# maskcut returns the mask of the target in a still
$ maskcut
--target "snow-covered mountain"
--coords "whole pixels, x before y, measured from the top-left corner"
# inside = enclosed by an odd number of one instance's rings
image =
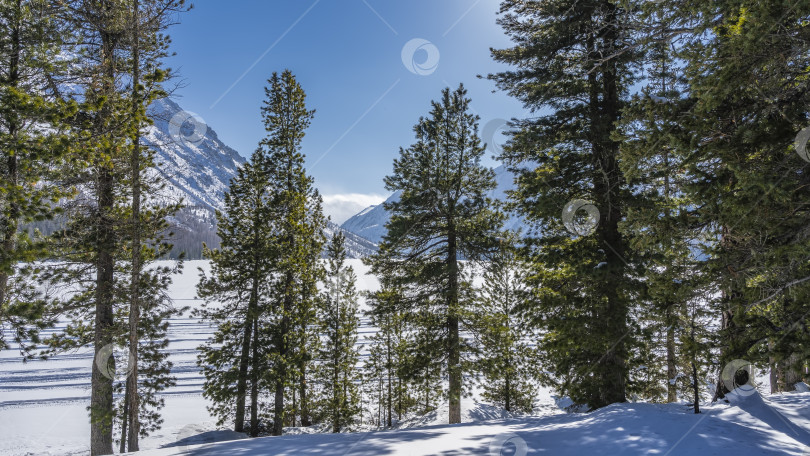
[[[384,204],[399,200],[400,192],[395,192],[383,203],[369,207],[348,219],[340,226],[345,230],[370,240],[378,244],[382,239],[386,231],[385,225],[390,217],[388,213],[384,208]],[[492,199],[507,200],[506,192],[514,188],[514,175],[504,166],[500,166],[494,169],[497,186],[489,195]],[[505,222],[505,228],[512,230],[525,229],[526,225],[520,217],[513,215]]]
[[[175,248],[173,253],[185,252],[188,259],[201,258],[203,241],[210,247],[219,247],[219,239],[216,234],[215,211],[224,209],[224,195],[238,169],[246,161],[241,155],[221,141],[214,130],[198,117],[184,110],[171,99],[162,99],[154,102],[149,109],[149,114],[155,123],[145,132],[143,141],[155,149],[159,172],[167,178],[168,184],[160,196],[167,202],[183,201],[184,207],[170,221],[175,235],[173,241]],[[346,231],[346,243],[347,253],[350,258],[360,258],[376,251],[376,245],[360,236]],[[332,222],[328,222],[326,233],[329,239],[342,228]]]

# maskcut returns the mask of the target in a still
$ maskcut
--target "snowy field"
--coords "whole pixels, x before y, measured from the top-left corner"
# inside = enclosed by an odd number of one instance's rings
[[[685,405],[617,404],[589,414],[565,414],[556,408],[548,391],[543,390],[538,398],[537,416],[513,417],[499,409],[476,402],[475,397],[463,400],[463,424],[447,426],[446,408],[422,417],[411,417],[394,430],[340,434],[293,435],[245,440],[239,434],[215,428],[201,393],[203,379],[196,366],[196,349],[213,331],[208,325],[184,316],[171,320],[169,352],[179,384],[165,392],[164,424],[161,430],[142,441],[140,454],[151,456],[180,454],[199,455],[327,455],[336,454],[369,455],[441,454],[518,455],[638,455],[744,455],[777,454],[810,456],[810,392],[761,397],[757,394],[733,399],[732,404],[706,405],[702,415],[693,415]],[[59,356],[47,361],[20,362],[16,351],[0,351],[0,455],[88,455],[89,426],[87,411],[92,353],[88,350]],[[175,279],[170,291],[178,306],[196,306],[195,289],[199,267],[207,268],[206,261],[187,261],[182,275]],[[358,290],[372,290],[379,285],[359,260],[349,260],[358,274]],[[360,343],[373,329],[364,324],[361,328]],[[290,434],[306,434],[312,430],[290,429]]]

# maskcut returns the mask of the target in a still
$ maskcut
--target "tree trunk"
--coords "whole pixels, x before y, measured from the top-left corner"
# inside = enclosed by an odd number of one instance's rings
[[[802,363],[800,363],[800,355],[793,353],[784,362],[782,369],[784,381],[782,388],[782,392],[790,392],[795,391],[795,385],[802,380]]]
[[[694,359],[691,364],[692,370],[692,383],[693,387],[694,401],[693,406],[695,415],[700,413],[699,400],[699,389],[698,376],[697,365]]]
[[[132,259],[129,324],[129,361],[133,362],[129,369],[129,376],[126,383],[127,395],[129,402],[127,419],[129,423],[128,446],[130,452],[139,451],[139,431],[140,433],[138,382],[139,377],[138,364],[139,354],[138,343],[139,339],[138,332],[140,313],[140,278],[142,266],[141,249],[141,223],[140,216],[141,204],[140,141],[140,129],[136,127],[134,136],[131,161],[132,173]],[[139,0],[133,0],[133,38],[132,42],[133,58],[132,76],[133,92],[133,118],[137,119],[138,110],[137,105],[140,103],[138,85],[140,81],[140,63]]]
[[[131,377],[128,377],[126,381],[125,395],[123,407],[121,430],[121,437],[119,447],[119,453],[126,453],[127,435],[129,417],[129,408],[130,400],[129,396],[130,394],[129,384],[131,380]]]
[[[114,199],[114,181],[112,164],[99,161],[95,165],[97,169],[97,208],[98,214],[95,227],[97,243],[95,309],[94,351],[97,359],[102,348],[113,343],[113,333],[114,319],[113,310],[115,255],[115,238],[113,213]],[[92,366],[91,389],[91,456],[113,454],[112,428],[113,424],[113,379],[103,375],[95,361]],[[102,93],[106,95],[114,94],[115,89],[115,50],[114,37],[104,29],[100,33],[102,44]],[[103,107],[98,115],[98,131],[103,132],[106,128],[106,123],[112,114],[109,107]],[[104,9],[114,9],[113,5],[105,2]],[[107,150],[108,156],[114,156],[114,150]]]
[[[292,295],[294,282],[294,277],[288,272],[285,279],[285,283],[282,309],[283,313],[279,334],[277,334],[277,345],[279,348],[279,357],[276,382],[274,420],[273,435],[280,436],[283,434],[284,414],[284,391],[287,375],[287,362],[288,348],[287,337],[289,330],[290,320],[289,316],[293,303],[293,299]]]
[[[312,424],[309,414],[308,399],[308,394],[307,392],[308,386],[306,378],[307,373],[306,370],[306,360],[302,360],[300,368],[301,372],[299,387],[301,417],[301,425],[305,427],[311,426]]]
[[[588,405],[594,408],[626,401],[626,371],[624,339],[627,335],[628,310],[626,301],[621,295],[620,287],[626,280],[623,254],[625,250],[623,237],[618,225],[623,216],[619,191],[624,187],[624,179],[618,164],[618,144],[610,137],[620,116],[621,101],[619,92],[616,61],[611,59],[601,64],[599,69],[589,73],[591,139],[593,159],[596,170],[593,181],[594,193],[600,213],[600,221],[595,234],[602,244],[606,244],[606,274],[600,286],[605,303],[602,320],[606,349],[605,353],[596,364],[594,375],[600,378],[598,403]],[[616,6],[608,2],[602,2],[608,13],[601,33],[603,42],[614,47],[617,41]],[[597,50],[592,37],[588,44],[593,62],[597,62],[603,53],[612,54],[613,49],[601,48]],[[601,78],[596,75],[601,72]]]
[[[235,432],[244,432],[245,407],[248,377],[248,372],[250,361],[250,352],[251,346],[254,314],[254,303],[257,299],[258,291],[258,280],[254,278],[245,322],[237,383],[236,413],[234,427]]]
[[[448,229],[448,262],[449,276],[447,306],[448,310],[447,323],[449,336],[448,341],[449,400],[449,424],[461,423],[461,411],[462,371],[460,363],[460,345],[458,308],[459,304],[459,274],[457,252],[457,241],[454,227],[451,223]]]
[[[675,328],[672,316],[673,310],[671,305],[666,306],[665,320],[667,325],[666,334],[666,352],[667,374],[667,403],[677,402],[677,382],[676,378],[677,374],[676,353]]]
[[[259,372],[258,334],[258,323],[256,318],[253,318],[253,331],[251,381],[251,391],[250,436],[255,438],[258,434],[259,429],[258,414],[258,394]]]

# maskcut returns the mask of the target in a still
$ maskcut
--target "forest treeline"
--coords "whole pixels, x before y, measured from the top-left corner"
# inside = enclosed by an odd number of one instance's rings
[[[414,143],[401,147],[384,185],[401,198],[384,206],[391,216],[378,251],[364,260],[381,287],[361,296],[340,233],[327,243],[321,197],[305,168],[301,142],[315,114],[291,70],[270,75],[261,114],[267,134],[231,183],[216,225],[221,245],[203,250],[212,270],[201,274],[196,293],[206,304],[193,312],[217,328],[197,358],[204,377],[203,393],[220,424],[251,435],[281,435],[284,427],[322,425],[335,433],[369,423],[382,426],[447,405],[450,424],[461,422],[461,399],[480,386],[482,399],[515,413],[531,413],[538,384],[548,386],[583,410],[625,401],[688,402],[697,414],[701,399],[721,400],[734,388],[750,394],[755,372],[770,372],[771,392],[789,391],[809,373],[810,221],[807,141],[810,137],[810,3],[803,1],[502,0],[498,22],[513,43],[491,52],[507,69],[484,77],[525,105],[531,115],[511,120],[507,141],[498,157],[516,176],[508,201],[492,201],[495,173],[480,162],[486,150],[464,85],[443,90],[413,125]],[[166,95],[171,73],[162,63],[170,51],[166,29],[189,7],[181,0],[1,0],[0,13],[0,347],[18,349],[24,358],[43,357],[83,347],[94,347],[90,403],[91,455],[137,450],[140,438],[161,427],[162,391],[175,383],[166,353],[168,320],[178,312],[166,289],[183,262],[156,262],[174,248],[168,220],[181,206],[160,204],[161,173],[149,173],[155,151],[141,144],[150,102]],[[505,232],[502,224],[510,212],[524,217],[525,232]],[[358,329],[363,318],[377,331],[360,347]],[[50,236],[25,228],[34,222],[58,226]],[[63,332],[40,334],[59,319],[69,322]]]

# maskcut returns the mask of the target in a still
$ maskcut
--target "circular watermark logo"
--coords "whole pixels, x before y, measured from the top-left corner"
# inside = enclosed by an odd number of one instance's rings
[[[497,118],[491,120],[485,124],[481,131],[482,140],[486,143],[487,150],[496,155],[499,155],[502,151],[502,145],[500,141],[498,141],[507,127],[507,122],[505,119]]]
[[[429,41],[421,38],[414,38],[407,42],[403,47],[401,53],[401,58],[404,65],[410,72],[419,75],[430,75],[437,69],[440,57],[439,49]]]
[[[592,202],[579,199],[575,199],[566,204],[562,212],[562,217],[563,223],[567,230],[574,235],[583,236],[591,234],[596,228],[600,219],[600,212]],[[585,214],[578,214],[581,210]]]
[[[810,155],[807,149],[808,141],[810,141],[810,125],[801,130],[796,136],[794,142],[794,147],[798,155],[804,160],[810,162]]]
[[[202,143],[206,136],[208,127],[202,117],[192,112],[185,111],[181,111],[172,116],[169,122],[168,127],[170,136],[176,143],[188,146],[196,146]]]
[[[756,388],[754,383],[755,371],[753,366],[750,362],[740,359],[735,359],[725,365],[721,373],[721,380],[728,391],[733,391],[742,396],[750,396],[756,392]]]
[[[118,378],[125,378],[129,376],[135,364],[135,358],[132,352],[128,348],[116,345],[111,343],[103,346],[95,355],[94,362],[102,375],[111,380]]]
[[[528,447],[524,439],[513,433],[504,433],[496,436],[490,441],[488,455],[491,456],[525,456],[528,452]]]

